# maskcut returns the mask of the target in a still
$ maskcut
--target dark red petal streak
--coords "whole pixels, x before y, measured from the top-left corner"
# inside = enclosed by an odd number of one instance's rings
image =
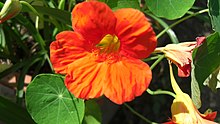
[[[66,31],[59,33],[56,37],[56,41],[52,42],[50,45],[50,59],[54,68],[56,72],[57,73],[66,74],[66,69],[68,65],[77,59],[78,59],[86,55],[89,50],[89,48],[86,42],[82,37],[80,34],[70,31]]]
[[[127,58],[121,58],[121,61],[111,64],[107,64],[107,72],[104,92],[105,96],[115,103],[120,104],[133,100],[136,96],[140,96],[148,87],[150,83],[152,76],[151,70],[147,64],[137,59]]]
[[[112,11],[107,5],[101,2],[93,1],[89,2],[83,2],[75,6],[72,12],[72,23],[73,29],[77,32],[81,33],[85,39],[89,40],[91,42],[95,45],[100,42],[101,39],[107,34],[114,34],[115,29],[116,19],[113,12]]]
[[[130,56],[135,58],[139,58],[140,59],[145,58],[151,54],[154,50],[156,48],[157,42],[155,34],[150,24],[144,14],[137,10],[131,8],[127,8],[125,9],[120,9],[115,12],[115,15],[117,19],[116,30],[116,34],[121,42],[121,51],[120,53],[126,56]]]

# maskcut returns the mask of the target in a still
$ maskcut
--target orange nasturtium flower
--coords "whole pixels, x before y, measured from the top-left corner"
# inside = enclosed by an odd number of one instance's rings
[[[178,68],[178,76],[181,77],[187,77],[189,76],[191,71],[192,53],[195,48],[199,46],[205,41],[205,37],[200,37],[196,38],[197,42],[184,42],[177,44],[169,44],[164,47],[160,47],[156,48],[155,52],[163,52],[167,58],[173,62]]]
[[[214,122],[213,122],[217,114],[217,112],[214,112],[206,114],[201,114],[197,109],[193,103],[191,99],[188,94],[184,93],[179,87],[177,83],[174,78],[172,68],[170,63],[170,74],[171,82],[173,89],[176,94],[176,98],[173,101],[173,103],[171,107],[172,117],[171,121],[169,122],[164,123],[167,124],[218,124]]]
[[[139,96],[147,89],[152,78],[152,74],[148,65],[140,60],[149,56],[154,50],[157,43],[155,34],[150,24],[144,14],[137,10],[129,8],[124,9],[120,9],[114,12],[104,3],[95,1],[88,2],[83,2],[76,5],[72,12],[72,26],[74,31],[65,31],[58,34],[55,41],[51,43],[50,48],[51,61],[55,70],[57,73],[66,74],[65,80],[65,84],[69,91],[79,98],[87,99],[101,97],[103,94],[112,101],[118,104],[133,100],[137,96]]]

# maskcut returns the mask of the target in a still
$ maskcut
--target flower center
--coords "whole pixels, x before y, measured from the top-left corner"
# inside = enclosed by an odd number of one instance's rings
[[[96,48],[93,52],[96,57],[97,57],[97,61],[101,62],[114,63],[120,60],[120,55],[118,53],[120,46],[120,42],[117,36],[108,34],[106,35],[105,35],[101,41],[96,45]]]
[[[116,52],[118,51],[120,46],[120,42],[117,36],[108,34],[107,35],[106,34],[100,42],[98,42],[100,43],[95,46],[100,49],[100,53],[107,53],[107,54],[111,53]]]

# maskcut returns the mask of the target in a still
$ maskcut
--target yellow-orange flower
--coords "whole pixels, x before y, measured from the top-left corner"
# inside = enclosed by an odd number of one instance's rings
[[[214,120],[215,119],[217,112],[215,112],[207,114],[201,114],[197,109],[193,103],[191,99],[188,94],[187,94],[183,92],[182,91],[177,84],[174,78],[171,65],[170,66],[170,72],[171,82],[173,89],[176,94],[176,98],[175,98],[171,107],[172,117],[171,121],[164,124],[218,124],[212,121]]]
[[[177,44],[169,44],[164,47],[160,47],[156,48],[155,52],[163,52],[167,58],[173,62],[178,68],[178,76],[181,77],[187,77],[189,76],[191,71],[192,53],[195,48],[199,46],[205,41],[205,37],[200,37],[196,38],[197,42],[184,42]]]
[[[104,95],[112,101],[118,104],[133,100],[136,96],[140,96],[147,88],[152,78],[152,74],[148,65],[140,60],[149,56],[154,50],[157,43],[155,34],[150,24],[144,14],[137,10],[129,8],[124,9],[120,9],[114,12],[104,3],[95,1],[91,1],[89,2],[83,2],[76,5],[72,12],[72,24],[74,31],[65,31],[58,34],[55,41],[51,43],[50,48],[51,61],[57,73],[66,74],[65,80],[65,84],[69,91],[79,98],[87,99],[92,98],[96,98]]]

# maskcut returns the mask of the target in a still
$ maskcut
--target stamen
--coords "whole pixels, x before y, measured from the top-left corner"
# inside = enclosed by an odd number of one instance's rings
[[[97,48],[94,53],[96,53],[96,56],[98,52],[97,61],[104,62],[104,61],[108,63],[113,63],[119,61],[120,57],[120,55],[118,53],[120,46],[120,42],[117,36],[108,34],[103,37],[103,38],[100,42],[100,43],[96,45],[96,49]]]
[[[118,51],[120,46],[120,42],[117,36],[108,34],[104,36],[102,40],[101,40],[99,44],[95,45],[98,47],[96,48],[99,48],[101,53],[110,53]]]

